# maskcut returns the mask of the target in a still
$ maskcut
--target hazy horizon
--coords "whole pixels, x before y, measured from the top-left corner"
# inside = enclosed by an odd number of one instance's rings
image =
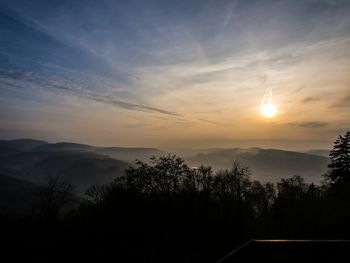
[[[4,138],[0,138],[0,140],[19,140],[24,139],[45,141],[52,144],[59,143],[69,143],[84,144],[99,147],[120,147],[131,148],[135,147],[146,148],[155,148],[170,153],[187,154],[196,153],[202,151],[239,148],[247,149],[249,148],[278,149],[290,151],[302,151],[300,152],[311,150],[326,150],[331,149],[333,142],[317,141],[295,141],[289,140],[285,141],[281,140],[209,140],[201,141],[203,140],[191,141],[176,141],[171,144],[164,144],[154,145],[148,144],[144,145],[130,144],[120,144],[116,145],[112,144],[97,144],[81,141],[59,140],[55,141],[51,140],[46,140],[42,138],[25,137],[19,138],[20,137],[11,137]]]

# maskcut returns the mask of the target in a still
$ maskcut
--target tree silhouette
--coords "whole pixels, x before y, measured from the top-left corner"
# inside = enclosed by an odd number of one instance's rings
[[[182,158],[172,155],[153,157],[147,162],[138,161],[126,171],[125,175],[116,178],[109,184],[92,186],[86,192],[87,200],[82,201],[71,213],[62,213],[72,201],[74,189],[71,185],[51,177],[39,189],[39,207],[40,217],[30,215],[26,217],[6,216],[0,214],[0,230],[5,234],[7,240],[13,237],[24,240],[22,247],[27,247],[27,235],[35,250],[45,250],[48,243],[53,251],[61,250],[63,259],[72,250],[78,257],[85,256],[88,260],[94,252],[97,260],[101,261],[101,255],[112,256],[116,261],[125,262],[213,262],[236,246],[250,238],[271,239],[326,239],[331,238],[350,239],[350,197],[348,189],[350,184],[349,167],[349,150],[350,132],[338,137],[330,155],[331,161],[326,179],[320,185],[308,182],[298,175],[283,179],[276,183],[262,182],[250,179],[250,169],[243,164],[233,160],[231,169],[214,170],[210,167],[202,166],[194,168],[189,167]],[[45,238],[36,234],[41,232],[45,234]],[[43,218],[47,224],[42,225]]]
[[[330,153],[330,159],[329,170],[327,174],[326,173],[326,177],[330,182],[332,184],[336,184],[339,182],[345,182],[350,180],[350,132],[347,132],[344,136],[340,135],[334,143],[333,148]]]
[[[214,181],[215,195],[219,198],[225,198],[229,197],[236,201],[243,201],[247,197],[250,184],[249,178],[250,172],[248,167],[236,161],[233,161],[231,169],[227,169],[219,170],[216,174]]]
[[[150,164],[138,160],[136,163],[136,168],[130,167],[126,172],[125,183],[127,188],[136,190],[143,193],[158,193],[177,194],[182,190],[185,180],[190,172],[190,168],[185,164],[185,160],[175,155],[170,155],[158,157],[150,157]],[[119,186],[121,182],[119,178],[117,181]]]
[[[58,220],[63,209],[74,202],[75,197],[74,196],[73,189],[74,189],[72,185],[66,182],[62,181],[56,177],[47,177],[46,182],[38,187],[38,200],[39,198],[38,208],[39,212],[46,222],[50,225],[54,223]]]
[[[207,194],[211,194],[213,190],[214,175],[211,167],[202,166],[189,170],[187,175],[183,182],[185,191],[190,192],[194,192],[198,191]]]

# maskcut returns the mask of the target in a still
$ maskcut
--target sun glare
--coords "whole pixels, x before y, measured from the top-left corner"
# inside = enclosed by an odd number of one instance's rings
[[[277,108],[275,104],[269,103],[267,104],[262,105],[260,110],[261,110],[262,117],[263,116],[267,118],[272,118],[276,116],[277,112]]]
[[[262,116],[269,119],[275,117],[277,114],[277,107],[275,103],[273,102],[272,93],[272,88],[267,86],[264,96],[260,105],[260,112]]]

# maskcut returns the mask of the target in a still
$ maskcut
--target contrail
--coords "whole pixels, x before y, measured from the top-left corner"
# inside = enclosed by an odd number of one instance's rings
[[[277,108],[273,101],[272,93],[272,89],[271,87],[267,87],[264,96],[260,105],[260,110],[261,114],[265,117],[270,118],[274,117],[277,113]]]
[[[261,103],[260,108],[261,108],[267,105],[272,104],[273,104],[272,89],[271,87],[267,87],[265,91],[265,93]]]
[[[233,2],[229,12],[224,19],[222,26],[222,29],[224,29],[227,25],[229,21],[230,20],[233,13],[237,6],[240,1],[241,0],[238,0]]]

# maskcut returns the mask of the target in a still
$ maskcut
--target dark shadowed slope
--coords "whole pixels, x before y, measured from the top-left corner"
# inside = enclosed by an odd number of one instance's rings
[[[30,174],[33,176],[43,177],[47,175],[57,176],[63,180],[71,183],[81,189],[85,189],[94,184],[104,184],[110,182],[117,177],[124,175],[124,171],[130,166],[128,163],[110,158],[96,155],[85,154],[71,155],[65,154],[67,155],[57,155],[48,157],[35,163],[28,169]]]
[[[296,152],[271,149],[249,148],[251,149],[226,149],[204,154],[199,154],[193,157],[187,159],[188,163],[193,166],[197,166],[201,164],[211,165],[214,169],[227,168],[231,167],[232,160],[238,160],[251,168],[253,178],[259,179],[263,181],[271,181],[275,182],[283,178],[289,177],[293,175],[300,175],[304,177],[306,181],[310,182],[311,181],[316,182],[320,181],[321,177],[326,171],[328,162],[328,158],[321,156]]]
[[[31,208],[32,201],[35,196],[33,194],[36,189],[37,185],[20,179],[9,177],[4,175],[0,175],[0,212],[13,211],[25,211]]]
[[[2,156],[6,156],[14,154],[21,152],[21,150],[17,149],[18,148],[9,141],[1,140],[0,141],[0,157]]]
[[[40,183],[48,176],[58,177],[63,180],[71,183],[79,189],[77,190],[84,190],[85,188],[97,183],[100,184],[111,182],[115,178],[124,174],[124,170],[130,166],[128,163],[110,158],[109,157],[87,152],[47,152],[40,151],[36,152],[24,152],[0,158],[0,172],[6,175],[30,181],[36,183]]]
[[[9,176],[37,183],[41,183],[47,176],[56,176],[71,183],[78,188],[80,192],[94,184],[102,184],[111,182],[113,179],[124,174],[124,172],[136,159],[147,160],[153,155],[159,156],[164,153],[158,149],[150,148],[134,148],[112,147],[98,147],[89,145],[65,142],[52,144],[42,141],[27,139],[19,139],[17,140],[4,140],[0,141],[0,173]]]
[[[30,181],[36,183],[41,183],[44,178],[48,176],[56,176],[75,185],[80,191],[96,183],[101,184],[110,182],[115,178],[124,174],[125,169],[131,165],[127,162],[133,163],[136,159],[144,160],[148,160],[152,155],[159,156],[164,153],[158,149],[150,148],[134,148],[112,147],[99,147],[82,144],[64,142],[52,144],[42,141],[27,139],[20,139],[16,140],[4,140],[0,141],[0,173],[6,175]]]

